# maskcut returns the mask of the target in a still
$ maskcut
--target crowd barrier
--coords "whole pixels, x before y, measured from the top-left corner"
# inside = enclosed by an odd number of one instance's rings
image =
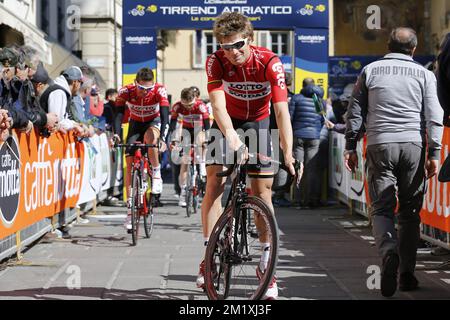
[[[366,143],[365,139],[358,143],[359,167],[355,173],[351,173],[346,170],[344,163],[343,153],[345,149],[345,140],[344,135],[332,132],[330,138],[330,154],[329,183],[330,187],[335,193],[338,199],[349,206],[352,211],[360,214],[368,218],[370,209],[366,175],[364,163],[365,161],[364,154],[365,156]],[[421,213],[421,235],[422,239],[436,245],[450,250],[450,183],[440,183],[436,177],[428,180],[428,191],[426,195]],[[450,145],[450,128],[446,128],[444,132],[443,145],[441,156],[441,165],[449,153]]]
[[[28,135],[15,130],[6,143],[0,144],[0,261],[15,254],[46,233],[55,229],[73,222],[79,214],[95,207],[96,202],[104,200],[108,194],[118,194],[123,184],[122,159],[122,150],[111,150],[109,143],[109,138],[105,132],[88,139],[79,140],[71,134],[56,133],[48,138],[41,137],[34,131]]]

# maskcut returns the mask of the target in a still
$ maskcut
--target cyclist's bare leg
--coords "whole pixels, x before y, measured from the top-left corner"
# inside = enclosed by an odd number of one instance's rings
[[[187,164],[183,161],[181,165],[180,166],[180,170],[179,183],[180,187],[182,187],[186,185],[187,171]]]
[[[196,138],[196,141],[197,147],[195,151],[195,158],[196,164],[200,166],[200,174],[205,176],[206,172],[206,166],[205,162],[207,149],[206,146],[203,145],[206,139],[205,138],[205,133],[200,131]]]
[[[252,194],[263,199],[272,211],[274,210],[272,202],[272,192],[273,178],[264,178],[260,179],[251,179]],[[255,216],[255,224],[257,228],[260,235],[259,239],[261,243],[268,243],[269,241],[267,233],[265,229],[264,222],[257,216]]]
[[[149,144],[157,145],[158,144],[158,140],[160,136],[160,132],[157,128],[153,127],[150,127],[146,132],[144,138],[144,143]],[[153,168],[155,168],[159,167],[159,158],[158,149],[154,148],[149,148],[148,153],[149,159],[151,164]]]
[[[202,215],[203,234],[205,238],[209,238],[211,232],[214,226],[222,212],[222,207],[221,200],[225,185],[226,178],[220,178],[215,175],[221,172],[225,169],[220,165],[207,166],[207,178],[206,191],[205,196],[203,200],[201,209]]]
[[[125,187],[126,185],[127,198],[131,197],[130,196],[131,190],[130,191],[131,183],[131,178],[132,180],[131,174],[133,162],[133,156],[126,156],[126,166],[127,164],[126,174]]]

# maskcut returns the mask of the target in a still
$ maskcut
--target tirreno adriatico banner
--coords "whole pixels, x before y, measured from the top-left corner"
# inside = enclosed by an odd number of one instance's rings
[[[173,0],[169,1],[161,0],[126,0],[123,5],[123,86],[132,82],[137,71],[144,66],[156,70],[156,37],[158,29],[175,29],[212,30],[215,19],[224,12],[239,12],[249,17],[256,29],[265,30],[294,30],[295,36],[293,47],[295,51],[295,58],[293,62],[295,66],[296,84],[297,89],[299,78],[306,76],[312,77],[327,90],[328,51],[329,5],[328,0],[205,0]]]

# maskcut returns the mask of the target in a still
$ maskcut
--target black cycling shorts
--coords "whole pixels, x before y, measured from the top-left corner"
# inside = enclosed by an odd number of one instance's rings
[[[244,141],[250,153],[258,153],[268,157],[273,157],[272,144],[269,125],[271,123],[269,118],[259,121],[244,121],[231,118],[234,128]],[[206,156],[206,162],[207,166],[214,165],[224,165],[233,164],[234,160],[234,152],[230,150],[223,134],[221,132],[215,120],[210,131],[210,138],[208,144]],[[273,163],[262,161],[258,159],[250,158],[247,169],[248,176],[252,178],[273,178],[275,170]]]
[[[149,122],[141,122],[135,121],[130,119],[128,133],[126,143],[129,144],[135,143],[137,141],[144,143],[144,136],[148,129],[152,127],[158,129],[160,132],[161,126],[161,121],[160,117],[159,117]],[[127,147],[125,152],[126,156],[133,156],[137,148],[133,147]]]

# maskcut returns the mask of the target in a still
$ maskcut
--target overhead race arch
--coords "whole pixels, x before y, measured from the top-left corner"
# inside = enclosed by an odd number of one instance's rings
[[[237,11],[249,17],[256,29],[263,30],[292,29],[295,35],[294,46],[295,50],[293,62],[295,67],[296,91],[301,87],[301,79],[311,77],[327,91],[328,85],[328,53],[329,9],[328,0],[171,0],[170,2],[162,0],[126,0],[123,4],[123,84],[127,84],[132,82],[137,71],[144,66],[156,70],[157,64],[157,29],[178,29],[211,30],[215,19],[224,12],[231,11]]]

